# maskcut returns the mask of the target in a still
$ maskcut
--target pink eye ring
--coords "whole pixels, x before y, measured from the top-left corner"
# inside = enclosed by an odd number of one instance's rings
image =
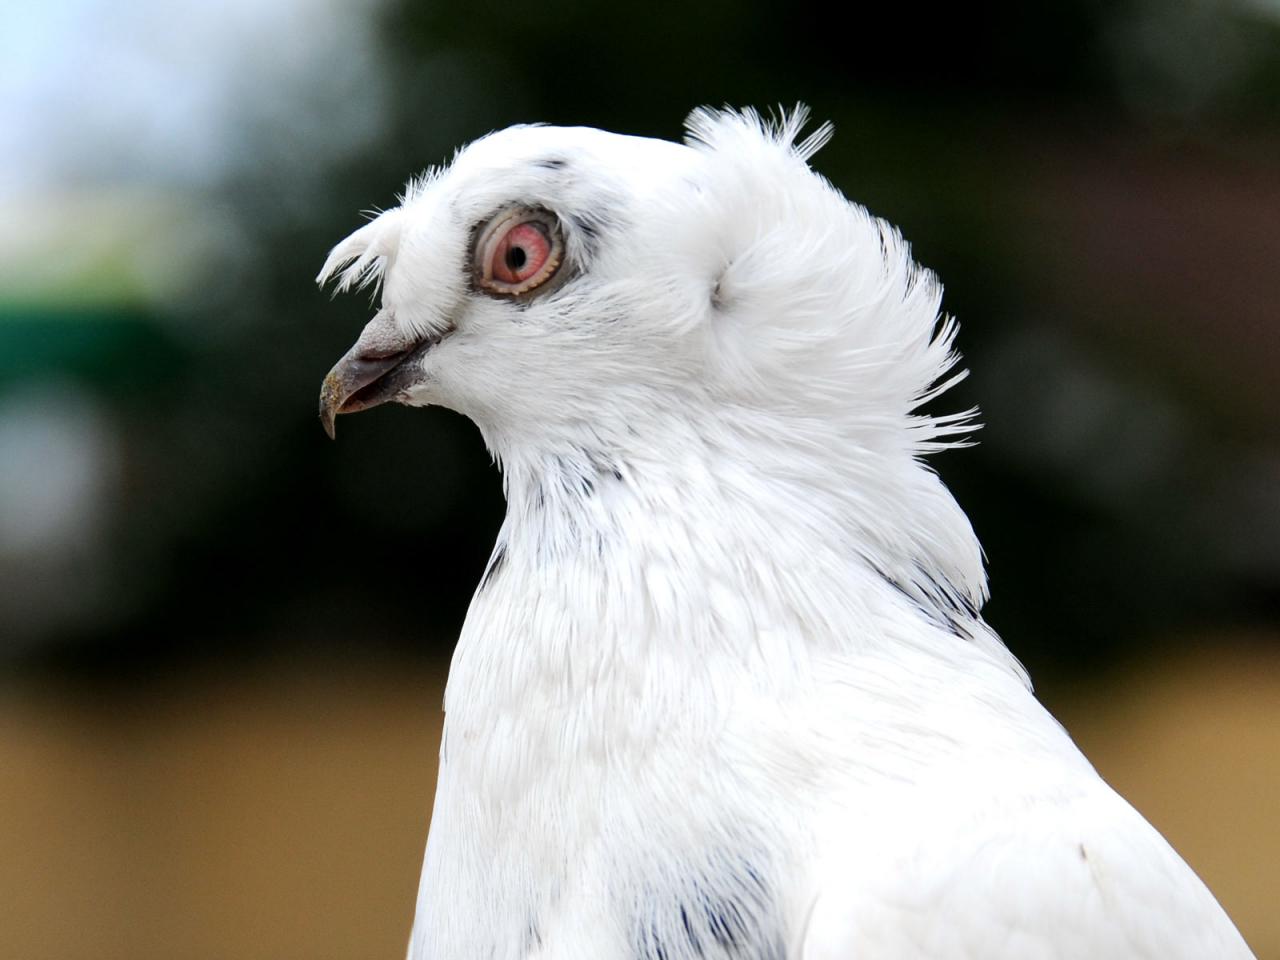
[[[518,297],[531,292],[551,279],[560,268],[563,257],[563,244],[557,219],[546,211],[517,207],[499,215],[487,224],[477,239],[474,258],[474,272],[477,285],[486,292],[501,297]]]

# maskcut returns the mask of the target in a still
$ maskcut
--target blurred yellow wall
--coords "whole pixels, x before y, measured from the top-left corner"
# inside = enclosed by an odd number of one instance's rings
[[[404,956],[435,773],[442,675],[333,665],[330,669],[266,671],[250,679],[198,677],[142,697],[135,688],[114,697],[99,690],[8,689],[0,695],[0,954],[15,960],[314,960]],[[1147,814],[1212,886],[1263,960],[1280,959],[1280,821],[1280,659],[1260,647],[1207,651],[1075,696],[1050,696],[1053,707],[1106,777]]]

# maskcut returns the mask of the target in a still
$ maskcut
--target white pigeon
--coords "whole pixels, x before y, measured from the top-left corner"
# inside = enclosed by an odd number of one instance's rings
[[[319,274],[341,289],[381,282],[381,308],[322,385],[322,421],[388,401],[449,407],[473,419],[503,471],[508,511],[452,660],[435,801],[409,953],[414,960],[715,960],[1120,960],[1232,960],[1253,955],[1209,891],[1156,831],[1107,785],[1033,695],[1024,670],[978,614],[987,594],[981,549],[966,516],[922,456],[964,440],[971,415],[925,416],[918,407],[956,382],[955,323],[939,315],[941,288],[892,227],[851,203],[807,165],[830,128],[797,142],[803,110],[771,126],[753,113],[696,111],[684,145],[575,127],[519,126],[486,136],[410,185],[399,203],[338,244]]]

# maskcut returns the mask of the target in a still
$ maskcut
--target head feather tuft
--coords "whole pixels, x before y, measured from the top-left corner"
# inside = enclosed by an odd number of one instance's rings
[[[364,288],[378,281],[385,271],[388,260],[393,257],[399,243],[403,217],[401,208],[395,208],[378,215],[369,223],[349,235],[332,249],[316,279],[321,286],[336,278],[335,294]]]

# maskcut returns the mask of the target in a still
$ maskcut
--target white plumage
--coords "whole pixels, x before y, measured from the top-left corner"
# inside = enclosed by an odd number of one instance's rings
[[[383,307],[323,385],[323,419],[388,401],[449,406],[473,418],[502,467],[509,509],[488,571],[472,603],[450,671],[439,779],[409,956],[416,959],[753,960],[1078,960],[1245,958],[1252,954],[1210,893],[1160,836],[1100,778],[1031,693],[1024,671],[978,614],[987,593],[980,548],[965,515],[921,457],[965,436],[969,416],[931,417],[913,411],[955,381],[954,323],[939,319],[941,288],[890,227],[845,199],[806,165],[829,129],[796,143],[801,111],[771,130],[752,113],[695,112],[686,145],[554,127],[517,127],[483,138],[410,187],[401,202],[336,247],[320,275],[344,287],[381,280]]]

